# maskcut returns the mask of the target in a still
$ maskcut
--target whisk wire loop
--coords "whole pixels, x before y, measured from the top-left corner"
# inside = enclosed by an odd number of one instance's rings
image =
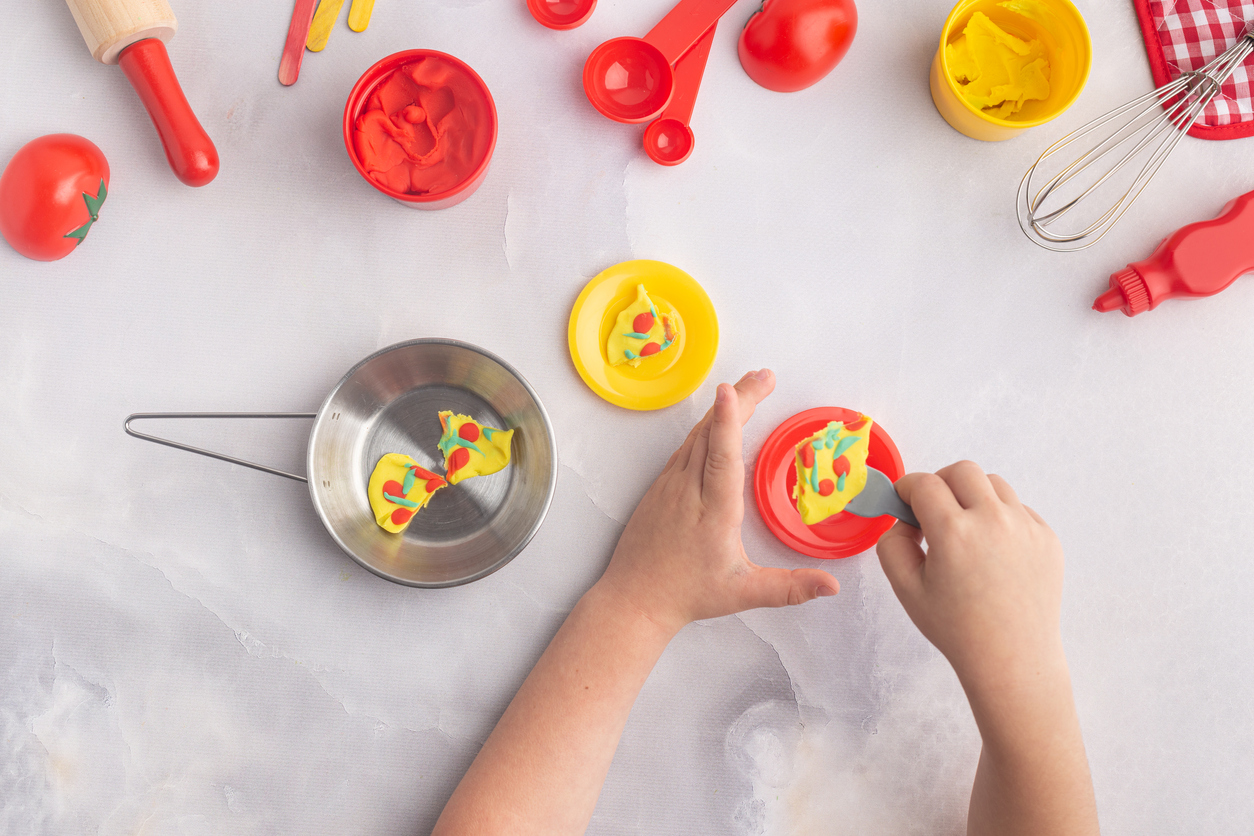
[[[1051,251],[1075,251],[1094,245],[1117,223],[1148,185],[1182,137],[1193,126],[1224,83],[1254,50],[1254,25],[1238,41],[1198,70],[1192,71],[1089,122],[1050,145],[1027,171],[1016,190],[1017,216],[1021,229],[1030,240]],[[1096,210],[1092,220],[1081,219],[1069,229],[1050,228],[1086,202],[1096,199],[1093,194],[1108,184],[1115,184],[1115,176],[1126,170],[1130,175],[1133,161],[1143,161],[1123,193],[1105,210]],[[1043,163],[1084,138],[1114,124],[1113,130],[1034,190],[1034,181]],[[1122,148],[1122,156],[1113,155]]]

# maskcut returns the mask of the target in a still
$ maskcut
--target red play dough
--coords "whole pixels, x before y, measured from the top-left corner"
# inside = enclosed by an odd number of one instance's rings
[[[633,321],[633,328],[636,333],[643,334],[647,334],[652,328],[654,324],[654,319],[651,313],[647,312],[636,315]]]
[[[425,485],[425,489],[427,493],[432,493],[445,484],[443,479],[436,477],[427,481]]]
[[[832,480],[824,479],[819,482],[819,492],[821,496],[829,496],[834,492],[835,486]]]
[[[473,443],[479,439],[480,433],[478,426],[472,423],[467,423],[460,426],[457,434],[462,438]]]
[[[397,497],[405,497],[402,484],[394,480],[388,480],[382,487],[382,493]]]
[[[397,508],[391,515],[391,522],[396,525],[401,525],[407,522],[412,517],[414,512],[412,510],[404,508]]]
[[[659,344],[655,342],[650,342],[641,348],[640,352],[640,356],[650,356],[659,352],[661,348]]]
[[[461,70],[436,55],[427,55],[392,72],[371,92],[355,124],[354,146],[358,159],[372,180],[395,193],[422,195],[449,192],[471,176],[489,153],[493,138],[493,115],[483,91]]]
[[[469,452],[464,448],[459,447],[450,454],[448,461],[448,469],[449,473],[455,472],[465,466],[469,460]]]
[[[802,460],[804,467],[809,468],[814,467],[815,456],[813,448],[808,442],[802,449]]]
[[[833,461],[833,471],[837,477],[850,473],[850,461],[843,455]]]

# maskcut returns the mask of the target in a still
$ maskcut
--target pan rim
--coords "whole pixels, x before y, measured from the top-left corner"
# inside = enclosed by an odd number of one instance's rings
[[[510,562],[528,546],[546,518],[555,495],[558,472],[558,449],[552,421],[536,390],[516,368],[499,356],[479,346],[452,338],[426,337],[403,341],[380,349],[359,361],[346,372],[325,397],[315,416],[306,455],[306,469],[311,502],[324,528],[340,549],[359,565],[383,579],[402,585],[417,588],[447,588],[471,583],[497,571]],[[537,408],[551,452],[551,458],[545,494],[539,514],[519,542],[493,564],[465,577],[439,581],[419,581],[396,576],[372,564],[351,550],[331,524],[316,492],[315,444],[329,406],[343,387],[359,370],[380,356],[419,345],[443,345],[474,352],[498,364],[520,383]]]

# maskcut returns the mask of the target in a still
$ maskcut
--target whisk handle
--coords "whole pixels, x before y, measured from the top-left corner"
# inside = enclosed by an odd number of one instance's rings
[[[1183,226],[1163,241],[1148,259],[1131,264],[1110,276],[1110,288],[1095,301],[1093,309],[1104,312],[1120,309],[1129,317],[1154,308],[1169,298],[1210,296],[1224,290],[1241,275],[1254,270],[1254,190],[1231,200],[1215,218]]]

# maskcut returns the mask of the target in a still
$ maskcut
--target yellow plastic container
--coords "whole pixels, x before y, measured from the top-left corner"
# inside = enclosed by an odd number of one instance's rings
[[[1048,122],[1063,112],[1076,100],[1086,83],[1091,65],[1091,41],[1088,29],[1080,13],[1069,0],[962,0],[953,9],[944,24],[938,49],[931,66],[930,85],[933,102],[941,115],[956,130],[975,139],[993,141],[1009,139],[1029,128]],[[973,106],[963,99],[947,65],[944,47],[960,38],[973,13],[982,12],[1006,32],[1024,40],[1040,40],[1044,46],[1050,67],[1050,94],[1044,101],[1027,101],[1020,111],[1007,119],[995,117]]]

